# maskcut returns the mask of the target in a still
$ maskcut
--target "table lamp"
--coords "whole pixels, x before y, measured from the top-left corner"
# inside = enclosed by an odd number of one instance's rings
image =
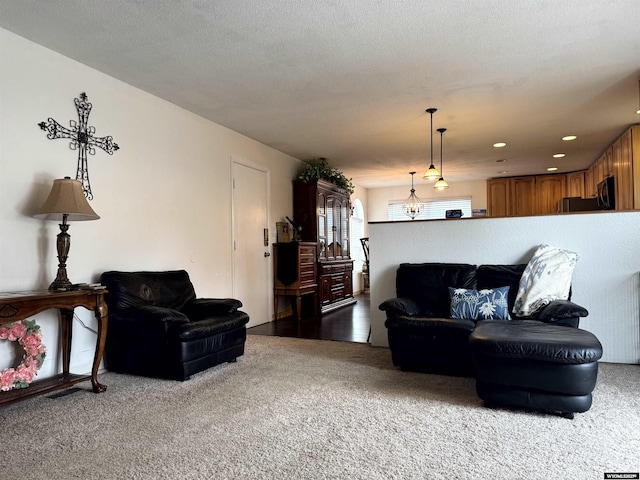
[[[56,278],[49,287],[49,291],[63,291],[72,289],[72,284],[67,277],[66,264],[70,247],[70,236],[67,232],[69,226],[67,221],[75,221],[96,220],[100,218],[91,207],[84,195],[81,182],[77,180],[72,180],[69,176],[62,179],[55,179],[50,193],[42,208],[33,216],[40,219],[62,221],[59,225],[61,231],[57,236],[58,269]]]

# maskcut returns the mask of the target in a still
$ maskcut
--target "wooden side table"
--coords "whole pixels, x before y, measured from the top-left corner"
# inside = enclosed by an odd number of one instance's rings
[[[273,244],[274,258],[274,315],[277,320],[278,308],[278,296],[295,297],[295,302],[292,301],[292,308],[294,316],[299,321],[301,317],[301,297],[305,295],[314,295],[313,305],[314,313],[317,309],[317,273],[316,266],[317,244],[314,242],[299,242],[297,248],[285,254],[284,249],[279,249],[277,244]],[[289,266],[295,271],[295,280],[285,285],[280,278],[278,265],[283,265],[285,264]]]
[[[63,372],[52,377],[32,382],[27,388],[10,390],[6,392],[0,392],[0,406],[68,387],[86,380],[91,380],[93,391],[97,393],[104,392],[107,387],[98,382],[97,376],[105,345],[108,323],[108,309],[103,296],[108,292],[104,289],[98,290],[87,289],[61,292],[41,291],[29,291],[0,293],[0,323],[4,324],[22,320],[49,309],[57,309],[60,313],[60,332],[62,347],[62,354]],[[74,309],[79,306],[94,311],[98,324],[98,330],[95,353],[91,375],[77,375],[69,372],[71,352],[72,326]]]

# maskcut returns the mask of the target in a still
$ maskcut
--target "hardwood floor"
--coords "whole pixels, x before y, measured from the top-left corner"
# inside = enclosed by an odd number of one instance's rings
[[[327,340],[342,341],[358,343],[367,343],[370,328],[369,297],[368,292],[356,296],[357,303],[329,313],[323,316],[307,317],[298,321],[292,317],[285,318],[246,329],[248,334]]]

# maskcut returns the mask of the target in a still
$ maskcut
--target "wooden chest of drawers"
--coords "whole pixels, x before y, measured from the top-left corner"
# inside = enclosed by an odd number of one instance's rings
[[[320,313],[325,313],[356,302],[353,296],[352,282],[353,260],[342,260],[330,262],[318,262],[319,293]]]
[[[274,315],[277,319],[279,296],[288,296],[295,297],[296,301],[292,305],[294,315],[299,321],[301,314],[301,296],[306,295],[313,295],[314,313],[317,308],[317,244],[313,242],[294,242],[287,244],[273,244],[274,266]]]

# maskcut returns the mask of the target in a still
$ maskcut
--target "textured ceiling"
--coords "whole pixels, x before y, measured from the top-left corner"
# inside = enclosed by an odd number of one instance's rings
[[[640,64],[640,0],[605,0],[252,0],[197,1],[155,0],[117,1],[91,0],[0,0],[0,26],[17,34],[302,160],[323,157],[359,184],[368,187],[410,184],[409,171],[424,172],[430,161],[429,116],[424,109],[434,106],[434,157],[438,166],[441,148],[436,128],[444,127],[444,177],[450,182],[546,172],[546,167],[557,166],[560,172],[586,168],[629,124],[638,123]],[[562,142],[562,135],[578,134],[576,142]],[[509,143],[503,150],[491,147],[497,140]],[[567,153],[564,159],[551,158],[558,152]]]

